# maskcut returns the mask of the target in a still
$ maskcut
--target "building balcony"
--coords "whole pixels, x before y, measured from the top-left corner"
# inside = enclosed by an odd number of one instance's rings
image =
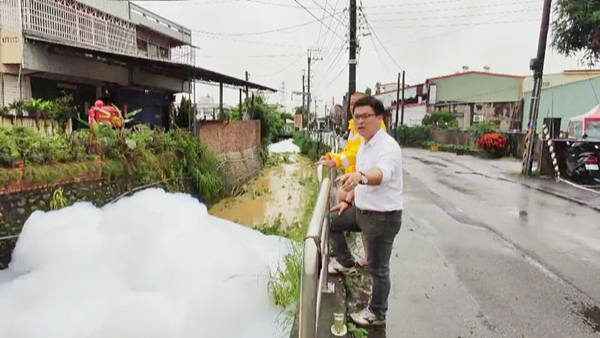
[[[65,45],[112,53],[190,65],[195,65],[195,48],[191,46],[191,32],[183,27],[169,21],[138,6],[131,5],[131,21],[120,18],[74,0],[5,0],[0,3],[1,18],[0,27],[22,30],[25,37],[31,37]]]

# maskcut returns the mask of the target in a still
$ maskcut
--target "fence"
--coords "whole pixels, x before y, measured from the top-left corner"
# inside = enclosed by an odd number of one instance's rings
[[[316,142],[319,142],[328,146],[335,152],[339,149],[345,147],[345,142],[342,137],[339,136],[333,132],[320,132],[312,131],[308,133],[310,139]]]
[[[318,179],[320,184],[320,191],[305,239],[300,299],[299,320],[299,338],[315,338],[319,322],[319,317],[322,293],[333,293],[333,285],[328,282],[329,244],[330,220],[330,210],[335,200],[335,191],[333,187],[337,173],[335,169],[324,170],[324,166],[320,165],[317,170]],[[309,135],[311,139],[318,141],[322,140],[324,144],[330,146],[333,151],[339,151],[339,137],[333,133],[315,133]]]

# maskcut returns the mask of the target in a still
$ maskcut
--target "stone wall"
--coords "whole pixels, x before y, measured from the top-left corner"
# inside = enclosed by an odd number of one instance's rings
[[[260,146],[261,138],[260,121],[203,121],[200,125],[200,139],[204,142],[217,154],[224,154],[232,152],[238,152],[253,148]]]
[[[200,139],[214,151],[223,164],[220,170],[223,181],[224,189],[228,191],[237,186],[244,184],[255,176],[262,168],[262,164],[260,156],[261,134],[260,127],[260,121],[205,121],[201,123],[199,133]]]
[[[433,141],[442,144],[452,144],[468,146],[473,144],[474,140],[472,138],[471,134],[467,131],[450,130],[438,129],[432,129],[431,136]]]
[[[73,183],[48,187],[40,189],[32,189],[0,195],[0,238],[10,236],[19,235],[26,221],[33,212],[38,211],[47,211],[52,210],[50,206],[53,199],[53,194],[58,188],[63,188],[63,196],[69,204],[79,201],[89,201],[98,206],[103,206],[122,194],[128,191],[128,186],[126,182],[98,180],[81,183]],[[0,269],[6,268],[10,260],[10,256],[16,242],[16,238],[8,240],[0,240]]]

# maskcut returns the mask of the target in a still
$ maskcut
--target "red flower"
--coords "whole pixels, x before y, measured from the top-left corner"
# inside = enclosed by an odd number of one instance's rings
[[[477,145],[482,149],[491,153],[496,153],[501,151],[505,149],[507,144],[507,138],[499,133],[489,133],[481,136],[477,139]]]

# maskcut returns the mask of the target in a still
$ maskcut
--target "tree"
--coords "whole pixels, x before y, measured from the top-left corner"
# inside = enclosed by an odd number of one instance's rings
[[[367,87],[365,91],[365,93],[367,96],[371,96],[372,92],[372,89],[369,87]]]
[[[380,94],[382,91],[382,84],[379,82],[377,82],[375,86],[375,91],[376,95]]]
[[[600,1],[564,0],[557,0],[555,8],[556,18],[552,24],[553,36],[553,46],[559,53],[568,56],[572,56],[578,53],[583,53],[581,61],[586,63],[591,67],[600,60]]]

